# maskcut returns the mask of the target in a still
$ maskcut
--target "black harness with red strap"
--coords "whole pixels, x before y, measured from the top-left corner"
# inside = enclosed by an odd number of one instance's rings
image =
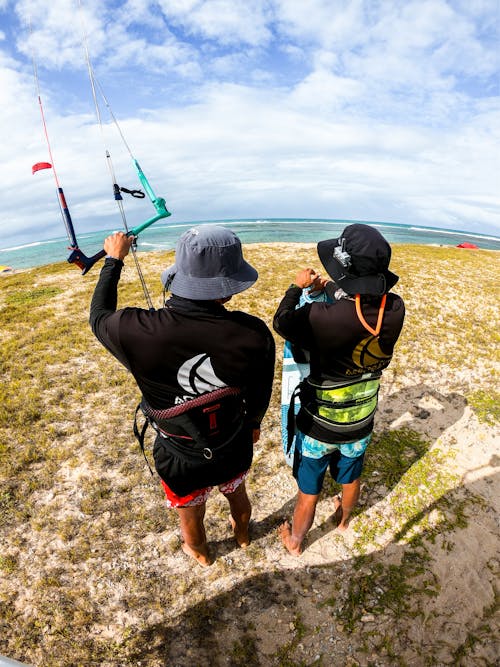
[[[235,448],[236,439],[245,427],[245,403],[239,388],[225,387],[201,395],[166,409],[156,409],[151,407],[143,397],[136,409],[134,421],[134,433],[138,441],[151,473],[153,473],[144,449],[144,440],[147,427],[151,426],[159,436],[155,444],[155,466],[159,475],[177,493],[183,495],[184,490],[193,486],[188,479],[184,479],[186,468],[192,473],[195,469],[198,477],[203,467],[210,468],[209,477],[205,484],[214,484],[220,482],[211,481],[214,469],[220,462],[222,482],[228,479],[228,472],[224,470],[224,463],[228,457],[228,449]],[[140,429],[138,425],[137,416],[140,411],[146,419]],[[168,474],[164,473],[164,461],[168,461]],[[229,452],[229,459],[235,458]]]

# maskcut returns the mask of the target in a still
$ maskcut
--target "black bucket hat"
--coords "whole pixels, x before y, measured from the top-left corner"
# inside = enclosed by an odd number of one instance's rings
[[[391,248],[389,244],[378,230],[366,224],[356,223],[346,227],[339,238],[319,242],[317,246],[318,255],[325,269],[338,286],[348,294],[363,294],[380,296],[389,291],[399,279],[397,275],[388,270],[391,257]]]
[[[175,295],[194,300],[214,300],[228,297],[243,291],[252,286],[258,278],[258,273],[243,257],[241,243],[235,233],[223,226],[207,224],[192,228],[181,235],[176,246],[175,264],[162,272],[161,279],[165,288]]]

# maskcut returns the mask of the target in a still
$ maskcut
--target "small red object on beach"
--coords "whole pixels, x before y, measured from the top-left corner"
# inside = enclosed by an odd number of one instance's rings
[[[461,248],[472,249],[478,249],[478,246],[474,244],[468,242],[464,242],[459,244],[455,247]]]

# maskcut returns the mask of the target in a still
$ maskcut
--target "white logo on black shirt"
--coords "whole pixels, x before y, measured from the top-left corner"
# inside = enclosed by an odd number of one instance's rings
[[[184,391],[192,395],[199,395],[223,387],[228,386],[217,377],[212,366],[211,360],[208,354],[203,353],[185,361],[179,369],[177,376],[177,381]]]

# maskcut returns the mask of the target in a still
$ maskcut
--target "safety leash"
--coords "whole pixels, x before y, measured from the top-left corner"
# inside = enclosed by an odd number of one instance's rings
[[[377,336],[379,335],[382,326],[382,322],[387,298],[386,294],[383,295],[379,309],[377,321],[375,329],[370,326],[366,321],[363,315],[361,307],[361,294],[356,294],[355,299],[356,311],[358,318],[361,323],[372,335]]]

